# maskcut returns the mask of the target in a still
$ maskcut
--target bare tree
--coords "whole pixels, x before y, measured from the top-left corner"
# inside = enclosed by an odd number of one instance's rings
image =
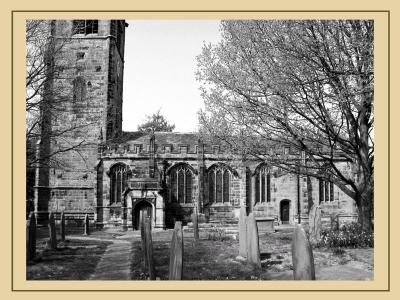
[[[61,165],[63,161],[57,159],[57,155],[70,151],[79,151],[80,147],[85,146],[85,140],[76,141],[67,137],[87,128],[90,124],[75,121],[65,120],[69,113],[71,100],[71,86],[72,78],[67,78],[65,70],[73,67],[63,56],[63,50],[69,42],[68,38],[57,39],[52,36],[52,20],[27,20],[26,25],[26,130],[27,152],[27,169],[40,166]],[[36,142],[40,142],[42,150],[39,157],[32,148]]]
[[[198,59],[198,76],[207,108],[199,114],[203,131],[244,155],[250,155],[288,171],[332,182],[355,201],[359,212],[359,220],[365,230],[371,230],[373,214],[373,162],[374,158],[373,123],[373,38],[374,30],[373,21],[365,20],[277,21],[223,21],[221,27],[223,39],[218,45],[205,45]],[[350,168],[339,168],[340,162],[346,162]]]

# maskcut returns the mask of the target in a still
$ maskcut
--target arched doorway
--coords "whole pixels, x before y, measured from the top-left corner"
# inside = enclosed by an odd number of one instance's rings
[[[280,203],[280,217],[282,224],[289,224],[290,206],[290,200],[282,200]]]
[[[143,200],[141,201],[135,205],[133,212],[133,228],[137,230],[141,227],[139,225],[140,223],[140,213],[142,210],[142,215],[146,210],[148,218],[149,217],[152,218],[152,205],[147,201]],[[151,222],[152,224],[152,219]]]

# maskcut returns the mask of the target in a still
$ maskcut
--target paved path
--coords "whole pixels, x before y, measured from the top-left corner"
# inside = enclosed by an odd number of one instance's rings
[[[92,280],[131,280],[131,266],[133,251],[132,253],[132,248],[133,236],[132,231],[128,231],[127,233],[110,241],[113,243],[109,245],[106,250],[96,267],[94,272],[89,279]]]

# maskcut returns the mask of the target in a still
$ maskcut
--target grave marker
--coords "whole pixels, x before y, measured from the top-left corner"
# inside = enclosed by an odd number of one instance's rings
[[[61,214],[60,227],[60,229],[61,241],[65,241],[65,216],[63,211]]]
[[[49,231],[49,247],[54,250],[57,249],[56,229],[54,216],[53,212],[50,212],[49,217],[49,221],[48,225]]]
[[[246,258],[247,256],[247,237],[246,218],[247,218],[246,214],[246,210],[245,206],[241,206],[240,208],[239,223],[239,256]]]
[[[259,244],[258,231],[256,221],[253,213],[250,213],[248,217],[246,218],[247,222],[246,221],[247,227],[247,259],[249,263],[253,264],[258,267],[261,267],[260,253],[259,248]]]
[[[313,205],[313,206],[310,211],[309,218],[309,231],[310,241],[313,243],[317,243],[320,241],[321,237],[321,208],[317,205]]]
[[[194,210],[192,216],[193,230],[194,238],[196,241],[199,240],[199,235],[198,220],[198,216],[197,207],[195,204]]]
[[[29,216],[28,225],[28,233],[27,252],[27,257],[28,261],[30,261],[34,259],[36,255],[36,217],[34,212],[31,212]]]
[[[170,256],[169,271],[169,280],[182,280],[183,264],[183,243],[182,224],[180,221],[176,221],[174,229],[171,244]]]
[[[144,221],[144,227],[145,245],[144,250],[145,248],[145,255],[147,263],[150,280],[154,280],[156,279],[155,272],[153,254],[152,240],[151,231],[151,222],[150,218],[146,218]]]
[[[292,244],[292,256],[293,270],[294,280],[315,280],[315,271],[313,255],[311,245],[302,226],[297,224],[294,231],[293,235]]]
[[[84,230],[84,235],[90,235],[90,224],[89,215],[87,214],[85,215]]]

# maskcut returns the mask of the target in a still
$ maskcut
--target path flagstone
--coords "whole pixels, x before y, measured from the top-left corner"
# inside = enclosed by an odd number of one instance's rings
[[[96,267],[94,273],[90,276],[89,280],[131,280],[132,247],[132,243],[133,235],[131,231],[129,231],[125,234],[117,237],[111,240],[106,240],[113,242],[107,248],[105,252]]]

